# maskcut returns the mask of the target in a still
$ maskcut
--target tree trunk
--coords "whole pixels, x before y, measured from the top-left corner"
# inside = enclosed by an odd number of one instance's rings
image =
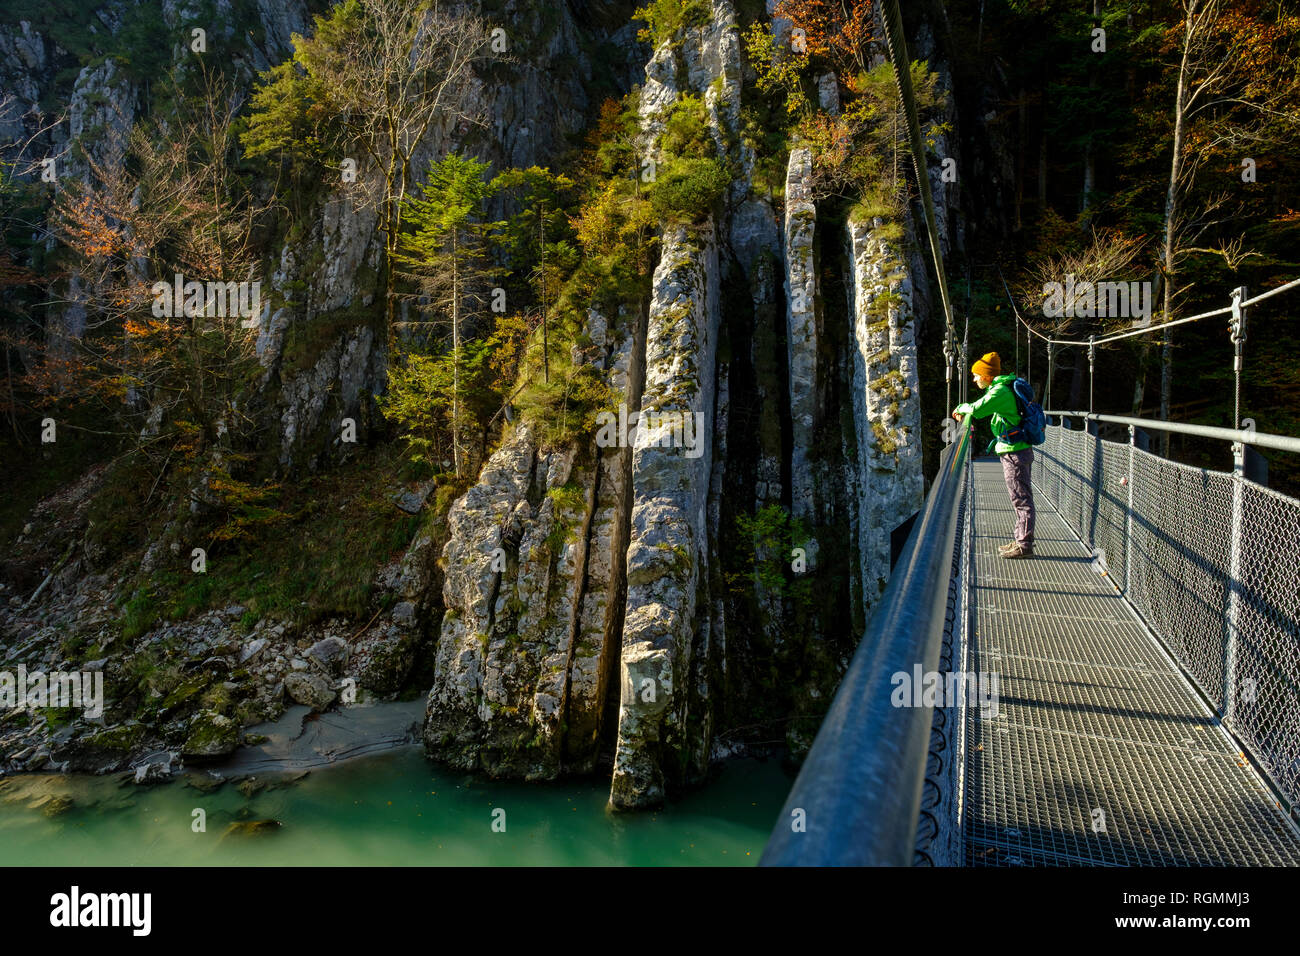
[[[1138,361],[1131,415],[1139,418],[1145,395],[1146,378],[1149,361],[1150,343],[1144,341],[1139,350]]]
[[[1172,343],[1170,335],[1167,330],[1162,348],[1160,419],[1165,422],[1169,420],[1172,392]],[[1170,433],[1166,431],[1161,434],[1161,454],[1165,457],[1169,456]]]
[[[1022,210],[1024,198],[1025,166],[1025,144],[1027,133],[1026,110],[1026,92],[1022,84],[1018,98],[1018,119],[1017,160],[1015,202],[1015,231],[1020,231],[1022,227]]]
[[[8,403],[10,424],[14,434],[16,442],[20,445],[22,444],[22,436],[17,424],[16,413],[16,401],[14,391],[10,348],[6,342],[5,348],[6,368],[6,374],[8,389]]]
[[[452,241],[452,316],[453,350],[452,360],[453,376],[451,428],[452,436],[453,463],[457,478],[461,477],[461,456],[459,432],[460,424],[459,396],[460,390],[460,371],[461,355],[459,319],[460,283],[458,264],[458,238],[456,229],[452,229],[451,235]]]
[[[381,202],[380,217],[384,234],[385,251],[384,260],[385,327],[386,343],[390,351],[396,341],[395,328],[396,309],[395,286],[395,257],[397,249],[398,231],[394,223],[394,216],[401,217],[395,199],[395,159],[389,165],[385,178],[385,199]]]
[[[1087,216],[1091,206],[1091,198],[1095,189],[1096,163],[1094,143],[1095,130],[1090,129],[1085,145],[1084,156],[1084,171],[1082,188],[1081,211],[1085,214],[1083,221],[1085,226],[1091,217]],[[1090,99],[1095,98],[1096,82],[1096,69],[1089,69],[1089,81]],[[1094,24],[1100,17],[1100,0],[1093,0],[1093,12]]]
[[[1182,156],[1185,133],[1184,127],[1189,61],[1196,12],[1199,0],[1188,0],[1184,41],[1177,82],[1174,121],[1173,151],[1166,201],[1163,258],[1164,285],[1163,306],[1163,322],[1168,323],[1172,317],[1176,262],[1177,219],[1179,211],[1179,184],[1182,173]],[[1162,351],[1160,417],[1164,422],[1168,420],[1172,390],[1172,343],[1170,333],[1166,329]],[[1169,432],[1162,432],[1159,441],[1161,456],[1169,457]]]
[[[1084,356],[1076,349],[1073,359],[1073,364],[1070,389],[1070,410],[1076,410],[1081,407],[1085,365]]]
[[[546,291],[545,258],[545,204],[543,200],[539,204],[539,259],[541,318],[543,337],[544,380],[549,384],[549,354]]]
[[[1040,138],[1038,169],[1038,214],[1041,218],[1046,213],[1047,205],[1048,140],[1046,126],[1046,109],[1044,103],[1043,118],[1043,127]]]

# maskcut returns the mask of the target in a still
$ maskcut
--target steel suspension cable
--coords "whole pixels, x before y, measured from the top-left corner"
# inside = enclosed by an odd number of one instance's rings
[[[910,76],[910,61],[903,32],[901,15],[897,0],[885,0],[883,8],[883,21],[886,43],[907,122],[910,151],[925,214],[927,230],[943,306],[947,340],[945,354],[948,362],[947,375],[948,390],[946,408],[951,408],[952,351],[956,338],[952,307],[939,240],[936,217],[921,135],[919,117]]]
[[[1230,305],[1172,321],[1145,326],[1096,338],[1094,344],[1099,345],[1130,337],[1154,332],[1211,317],[1232,314],[1234,306]],[[1032,327],[1020,314],[1004,277],[1002,281],[1018,321],[1024,325],[1025,329],[1045,342],[1060,345],[1086,347],[1091,344],[1089,340],[1067,340],[1045,335]],[[1250,306],[1285,291],[1300,286],[1300,277],[1248,300],[1239,302],[1240,307]]]
[[[1013,310],[1012,316],[1013,322],[1013,336],[1015,344],[1015,368],[1018,374],[1020,369],[1019,352],[1019,335],[1020,329],[1018,319]]]
[[[1080,346],[1088,349],[1090,389],[1089,412],[1093,411],[1092,394],[1092,380],[1096,347],[1105,343],[1221,315],[1232,316],[1229,325],[1234,351],[1234,410],[1233,427],[1238,427],[1241,421],[1240,410],[1241,380],[1245,333],[1245,308],[1300,285],[1300,277],[1250,299],[1245,298],[1245,286],[1232,291],[1232,301],[1230,305],[1173,321],[1138,328],[1101,337],[1090,335],[1086,341],[1057,339],[1038,332],[1021,315],[999,265],[998,271],[1014,315],[1018,323],[1025,327],[1032,369],[1032,341],[1030,334],[1036,335],[1046,343],[1048,360],[1047,397],[1050,403],[1053,352],[1056,345]],[[1016,344],[1018,364],[1019,342],[1017,334]]]

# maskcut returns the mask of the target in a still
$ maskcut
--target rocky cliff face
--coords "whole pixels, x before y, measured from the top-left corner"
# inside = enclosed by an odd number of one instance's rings
[[[881,594],[889,578],[892,532],[902,518],[915,513],[921,508],[923,483],[920,442],[921,430],[920,395],[913,295],[916,279],[903,266],[904,260],[896,244],[881,237],[883,222],[877,218],[870,223],[851,221],[847,226],[849,255],[852,266],[850,290],[853,325],[853,416],[857,451],[857,504],[858,560],[862,591],[868,603]]]
[[[784,238],[784,259],[786,267],[786,332],[792,438],[791,499],[795,514],[808,521],[819,511],[815,497],[817,485],[809,455],[826,406],[824,358],[819,376],[819,338],[824,340],[823,318],[819,313],[820,298],[814,242],[817,215],[809,190],[812,167],[811,149],[798,147],[790,151],[786,180]]]
[[[796,756],[807,747],[890,571],[892,538],[922,502],[919,342],[924,323],[939,321],[914,223],[845,218],[813,197],[811,149],[796,142],[785,158],[784,194],[761,186],[741,110],[754,85],[742,60],[736,12],[730,0],[711,0],[708,16],[689,22],[645,57],[626,23],[606,29],[573,14],[574,5],[501,4],[496,12],[530,48],[518,70],[483,73],[474,89],[492,120],[474,149],[497,166],[551,163],[588,118],[593,38],[641,62],[640,152],[663,161],[667,119],[685,96],[702,102],[714,156],[732,176],[716,206],[691,220],[662,223],[657,264],[644,299],[608,315],[591,309],[574,360],[597,368],[629,415],[642,417],[613,444],[590,437],[552,444],[526,423],[510,426],[469,490],[453,502],[439,532],[422,531],[399,558],[378,569],[374,618],[287,633],[272,621],[235,640],[229,633],[239,606],[145,634],[127,654],[178,645],[226,686],[256,685],[257,712],[271,717],[287,698],[326,708],[348,683],[374,694],[391,695],[408,682],[424,646],[434,661],[422,735],[429,756],[463,770],[534,780],[572,773],[609,773],[611,806],[629,809],[651,806],[694,782],[747,738],[782,736]],[[380,248],[373,215],[340,191],[325,194],[307,232],[284,243],[267,267],[271,301],[259,330],[260,391],[279,467],[288,473],[322,467],[344,452],[336,440],[342,418],[369,421],[387,364],[373,326]],[[132,748],[210,756],[236,747],[239,730],[168,695],[156,703],[167,732],[130,725],[69,730],[52,750],[37,723],[23,731],[19,750],[42,766],[116,768],[128,765]],[[80,135],[136,108],[140,88],[109,59],[77,76],[72,95]],[[50,90],[62,54],[22,27],[0,31],[0,70],[27,104]],[[253,68],[282,59],[289,32],[303,28],[304,8],[258,0],[259,43],[246,51]],[[68,612],[107,632],[107,582],[66,578],[51,590],[81,602]],[[14,619],[22,648],[51,647],[65,621]],[[960,243],[952,192],[936,191],[946,242]],[[435,129],[416,161],[417,168],[455,141],[451,130]],[[833,76],[820,79],[817,95],[830,108],[839,100]],[[11,104],[0,124],[23,123]],[[68,309],[63,324],[74,335],[77,315]]]
[[[154,14],[142,0],[108,3],[92,11],[86,50],[69,51],[28,20],[0,27],[0,140],[19,143],[34,135],[27,158],[56,157],[59,177],[85,181],[91,162],[121,163],[122,136],[147,110],[142,88],[151,80],[121,66],[135,55],[125,32],[141,17],[160,19],[148,35],[164,40],[165,68],[181,74],[198,68],[203,55],[190,49],[192,29],[205,28],[210,55],[226,58],[237,88],[246,95],[257,74],[292,53],[291,34],[309,31],[310,19],[304,0],[219,1],[211,19],[200,8],[169,0]],[[346,453],[338,438],[346,417],[359,424],[362,439],[378,413],[373,400],[383,389],[387,367],[383,349],[365,317],[377,296],[382,247],[375,208],[360,203],[341,185],[324,195],[305,235],[292,237],[268,266],[257,350],[264,369],[263,398],[277,424],[280,466],[289,470],[314,469]],[[580,23],[566,2],[552,6],[509,2],[481,4],[483,15],[504,28],[513,60],[507,70],[484,66],[472,85],[472,108],[486,117],[486,128],[463,143],[463,131],[436,122],[412,158],[418,171],[453,145],[468,147],[497,169],[550,164],[568,148],[589,117],[594,54],[602,45],[632,60],[635,30],[624,16],[611,16],[618,3],[599,3],[602,15]],[[50,341],[83,334],[86,312],[75,287],[55,294],[60,303],[48,324]],[[108,51],[68,79],[78,53]],[[42,132],[41,112],[63,119]],[[613,82],[626,80],[615,68]],[[358,176],[372,175],[363,165]]]
[[[703,777],[712,759],[729,748],[725,724],[766,694],[786,711],[824,707],[855,643],[854,632],[889,578],[892,533],[921,506],[920,406],[914,289],[923,280],[881,220],[820,229],[809,185],[812,157],[805,147],[790,150],[783,209],[749,180],[754,155],[736,133],[744,80],[734,11],[726,0],[716,0],[708,23],[686,27],[653,52],[639,99],[646,152],[655,157],[665,118],[680,95],[702,96],[719,157],[739,172],[720,209],[694,224],[666,226],[644,315],[619,317],[607,342],[600,319],[601,360],[630,407],[667,424],[629,448],[544,448],[521,426],[486,465],[477,485],[453,507],[435,685],[428,698],[425,738],[430,755],[466,768],[534,778],[611,766],[611,806],[642,808]],[[797,565],[818,598],[799,600],[749,568],[743,599],[728,584],[736,521],[779,504],[811,531],[791,556],[759,544],[754,559]],[[658,440],[678,421],[703,424],[697,445]],[[816,724],[788,729],[795,748],[808,744]],[[832,263],[837,290],[822,290],[822,261]],[[760,659],[773,671],[755,677]],[[816,607],[822,597],[841,606]]]
[[[38,607],[16,597],[0,618],[0,660],[74,666],[60,649],[60,634],[71,627],[83,642],[114,647],[105,665],[113,684],[138,659],[166,655],[166,667],[195,666],[214,657],[229,658],[228,691],[261,717],[273,717],[292,700],[323,707],[335,701],[348,679],[363,694],[393,695],[406,684],[431,627],[436,638],[443,615],[442,535],[421,534],[394,566],[374,568],[377,603],[388,607],[369,620],[290,631],[268,619],[250,636],[233,634],[244,608],[159,628],[127,646],[114,644],[110,580],[88,574],[80,551],[52,576]],[[26,159],[54,156],[59,177],[86,180],[89,162],[121,163],[121,135],[150,109],[139,38],[153,37],[148,54],[164,71],[194,69],[201,57],[189,48],[192,27],[206,28],[209,55],[220,55],[240,95],[246,95],[257,73],[292,53],[291,34],[310,31],[309,5],[299,0],[219,0],[214,11],[168,0],[161,11],[139,0],[113,0],[89,12],[84,37],[57,20],[0,24],[0,133],[7,142],[31,139]],[[264,269],[263,308],[256,347],[263,374],[247,407],[266,422],[264,453],[287,475],[324,468],[364,445],[388,362],[374,323],[381,248],[375,212],[341,188],[322,191],[302,233],[291,235]],[[470,637],[489,632],[509,646],[483,670],[498,709],[521,706],[514,695],[518,642],[565,648],[563,661],[547,657],[538,667],[547,674],[578,674],[571,688],[562,681],[536,691],[536,717],[557,740],[559,714],[571,712],[569,767],[594,764],[596,726],[609,678],[603,640],[616,600],[610,556],[626,549],[623,481],[631,453],[621,452],[581,459],[573,452],[538,451],[508,445],[500,454],[543,458],[540,483],[510,499],[512,507],[532,497],[542,522],[527,541],[507,537],[514,577],[500,591],[515,609],[469,627]],[[437,122],[413,158],[417,171],[455,145],[469,149],[498,168],[554,164],[591,117],[593,96],[619,95],[631,82],[619,59],[642,64],[628,3],[598,0],[576,17],[569,3],[549,6],[506,0],[480,4],[482,16],[505,29],[511,62],[485,65],[470,86],[475,105],[486,117],[486,127],[467,142],[458,131]],[[185,723],[199,716],[191,706],[170,707],[166,732],[129,719],[130,733],[119,732],[110,700],[105,734],[77,719],[59,733],[62,743],[51,752],[44,717],[0,734],[0,769],[28,767],[109,770],[125,766],[147,748],[182,751]],[[597,490],[582,528],[602,543],[589,569],[581,553],[567,553],[552,570],[541,553],[579,535],[565,491],[578,482]],[[48,322],[51,340],[83,334],[86,318],[75,288],[51,290],[64,304]],[[457,556],[472,551],[474,496],[468,496],[453,515]],[[503,743],[501,762],[483,758],[493,772],[529,775],[532,765]],[[178,554],[175,540],[151,542],[140,565],[149,572]],[[325,638],[340,639],[347,650],[325,668],[306,653]],[[626,374],[631,341],[610,342],[611,375]],[[476,583],[455,563],[446,580],[449,594]],[[357,445],[339,441],[344,418],[358,423]],[[84,499],[75,522],[58,528],[60,534],[86,531]],[[239,727],[231,727],[213,753],[236,747]],[[190,696],[224,683],[216,672]],[[62,120],[43,131],[42,113]]]
[[[342,420],[349,417],[364,430],[378,416],[374,400],[383,390],[387,365],[381,342],[356,318],[381,294],[378,285],[382,248],[375,209],[356,206],[342,186],[325,201],[309,235],[285,245],[276,290],[292,287],[303,291],[279,294],[280,305],[264,324],[264,341],[258,342],[269,384],[282,386],[275,398],[281,424],[279,439],[282,466],[315,468],[343,453],[338,438]],[[420,171],[451,148],[469,149],[496,170],[552,164],[583,129],[591,110],[590,85],[595,70],[591,51],[602,44],[627,56],[635,47],[631,23],[604,30],[596,22],[579,23],[567,2],[549,7],[513,2],[481,5],[483,15],[506,30],[507,50],[514,58],[505,70],[484,66],[472,84],[470,111],[485,117],[486,129],[469,133],[436,121],[413,155],[412,169]],[[281,358],[287,338],[315,342],[306,359],[287,366]],[[376,175],[363,166],[358,176]],[[330,394],[328,407],[318,396]]]

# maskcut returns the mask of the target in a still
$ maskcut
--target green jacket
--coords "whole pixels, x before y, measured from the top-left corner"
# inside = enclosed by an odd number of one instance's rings
[[[997,439],[998,435],[1020,424],[1021,418],[1011,384],[1015,380],[1015,375],[1005,374],[995,378],[981,397],[972,403],[962,403],[953,412],[976,419],[992,416],[990,424],[995,438],[994,452],[1000,455],[1025,449],[1032,446],[1026,441],[1010,444]]]

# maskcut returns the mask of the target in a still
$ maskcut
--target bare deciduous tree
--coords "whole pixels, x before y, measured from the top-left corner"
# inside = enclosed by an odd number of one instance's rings
[[[223,79],[204,73],[201,92],[194,98],[178,97],[176,116],[166,122],[157,119],[135,125],[126,136],[111,131],[97,158],[89,158],[87,182],[74,182],[58,194],[51,216],[51,231],[67,248],[68,304],[85,309],[85,333],[75,341],[79,379],[63,383],[99,396],[120,413],[123,399],[134,399],[152,412],[153,420],[182,418],[197,430],[199,447],[214,441],[243,418],[235,399],[255,358],[256,327],[224,300],[218,308],[207,300],[201,315],[156,314],[154,282],[173,282],[178,273],[186,282],[229,283],[257,281],[258,256],[254,246],[255,225],[266,209],[235,176],[231,123],[242,103]]]
[[[1178,266],[1202,234],[1219,221],[1214,214],[1228,202],[1225,196],[1215,196],[1193,207],[1191,196],[1198,171],[1210,157],[1226,148],[1268,142],[1295,134],[1297,123],[1295,106],[1300,100],[1300,85],[1294,55],[1281,40],[1294,31],[1294,20],[1277,10],[1275,22],[1254,18],[1250,11],[1216,0],[1182,0],[1173,119],[1171,167],[1167,185],[1160,257],[1162,273],[1164,321],[1171,321],[1179,289],[1177,281]],[[1172,334],[1165,330],[1162,345],[1160,418],[1167,420],[1172,396]],[[1168,455],[1168,432],[1160,436],[1162,454]]]
[[[380,178],[367,198],[378,209],[378,228],[384,236],[386,327],[392,341],[396,306],[394,262],[398,252],[402,210],[411,181],[412,157],[435,123],[461,133],[486,121],[473,89],[473,67],[491,43],[486,22],[441,0],[357,0],[358,17],[344,18],[339,28],[300,47],[300,59],[319,88],[324,114],[340,117],[349,133],[377,170]]]

